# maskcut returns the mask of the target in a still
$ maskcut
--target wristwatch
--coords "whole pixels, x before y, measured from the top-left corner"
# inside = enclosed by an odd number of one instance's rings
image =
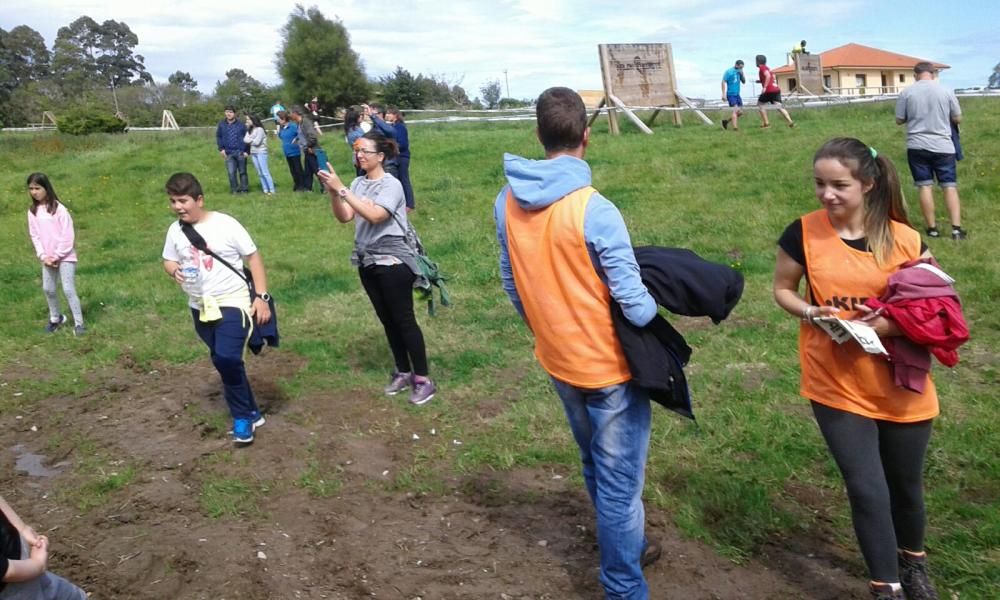
[[[340,197],[342,198],[346,198],[349,191],[347,187],[343,187],[337,192]]]
[[[270,302],[272,298],[270,294],[266,292],[264,292],[260,294],[257,294],[257,298],[259,298],[265,302],[269,303]]]

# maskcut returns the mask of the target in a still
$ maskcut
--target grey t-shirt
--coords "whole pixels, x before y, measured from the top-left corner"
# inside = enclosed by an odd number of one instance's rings
[[[961,109],[954,93],[933,80],[921,80],[904,89],[897,100],[895,115],[897,119],[905,120],[907,129],[907,148],[946,154],[955,154],[955,149],[951,136],[952,117],[961,116]]]
[[[374,224],[356,214],[354,219],[356,228],[354,261],[364,254],[375,254],[396,255],[400,253],[399,248],[407,249],[403,241],[405,234],[404,227],[407,222],[404,193],[401,183],[389,173],[385,173],[382,177],[376,180],[371,180],[364,176],[355,179],[349,187],[355,196],[367,198],[390,213],[390,219]]]

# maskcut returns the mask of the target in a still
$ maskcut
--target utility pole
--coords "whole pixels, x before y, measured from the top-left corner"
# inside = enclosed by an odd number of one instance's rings
[[[508,98],[512,97],[510,95],[509,83],[508,72],[505,68],[503,72],[505,76],[506,90],[506,97]]]

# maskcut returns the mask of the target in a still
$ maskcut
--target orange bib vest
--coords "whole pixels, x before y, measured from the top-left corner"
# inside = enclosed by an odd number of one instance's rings
[[[838,344],[819,328],[804,323],[800,328],[799,347],[801,367],[801,394],[806,398],[830,407],[876,419],[898,422],[914,422],[934,418],[938,413],[938,402],[935,388],[929,376],[923,393],[916,393],[895,385],[889,361],[883,357],[867,353],[854,341]],[[904,263],[920,256],[920,238],[918,232],[903,224],[891,220],[894,244],[890,257],[884,266],[879,267],[870,252],[856,250],[845,244],[829,221],[826,211],[821,209],[802,216],[803,243],[808,273],[807,284],[814,304],[840,308],[839,319],[858,318],[861,314],[856,307],[870,297],[879,297],[886,291],[888,277]]]
[[[584,236],[584,216],[589,199],[597,190],[588,186],[571,193],[543,209],[529,211],[520,207],[509,189],[506,201],[506,227],[508,250],[515,283],[529,324],[535,337],[535,355],[544,369],[554,378],[577,387],[595,389],[626,382],[632,377],[611,319],[609,289],[598,275],[587,248]]]

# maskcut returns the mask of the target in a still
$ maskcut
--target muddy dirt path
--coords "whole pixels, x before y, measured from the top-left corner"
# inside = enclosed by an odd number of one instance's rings
[[[144,372],[129,364],[87,377],[89,384],[78,396],[46,398],[20,414],[0,414],[0,493],[30,522],[53,539],[50,567],[101,599],[301,598],[480,599],[600,599],[592,510],[581,486],[569,483],[563,467],[444,477],[440,493],[394,492],[388,483],[419,449],[412,435],[421,427],[399,404],[366,390],[286,401],[275,381],[292,376],[302,365],[292,354],[273,353],[269,360],[252,363],[251,380],[268,420],[253,446],[234,452],[210,418],[225,411],[217,376],[206,360],[179,372],[166,369]],[[862,579],[841,569],[844,563],[807,540],[771,544],[758,559],[740,566],[716,555],[707,545],[681,537],[664,514],[648,512],[649,531],[663,542],[663,558],[646,571],[654,599],[861,598]],[[97,507],[81,511],[73,493],[84,480],[83,470],[106,475],[130,468],[136,473],[126,488],[111,491]],[[302,474],[310,472],[314,486],[325,484],[322,473],[335,473],[340,486],[326,498],[311,495]],[[236,502],[237,516],[210,517],[205,512],[219,508],[219,498]],[[241,506],[232,486],[252,499]],[[423,428],[418,435],[431,441],[432,433]]]

